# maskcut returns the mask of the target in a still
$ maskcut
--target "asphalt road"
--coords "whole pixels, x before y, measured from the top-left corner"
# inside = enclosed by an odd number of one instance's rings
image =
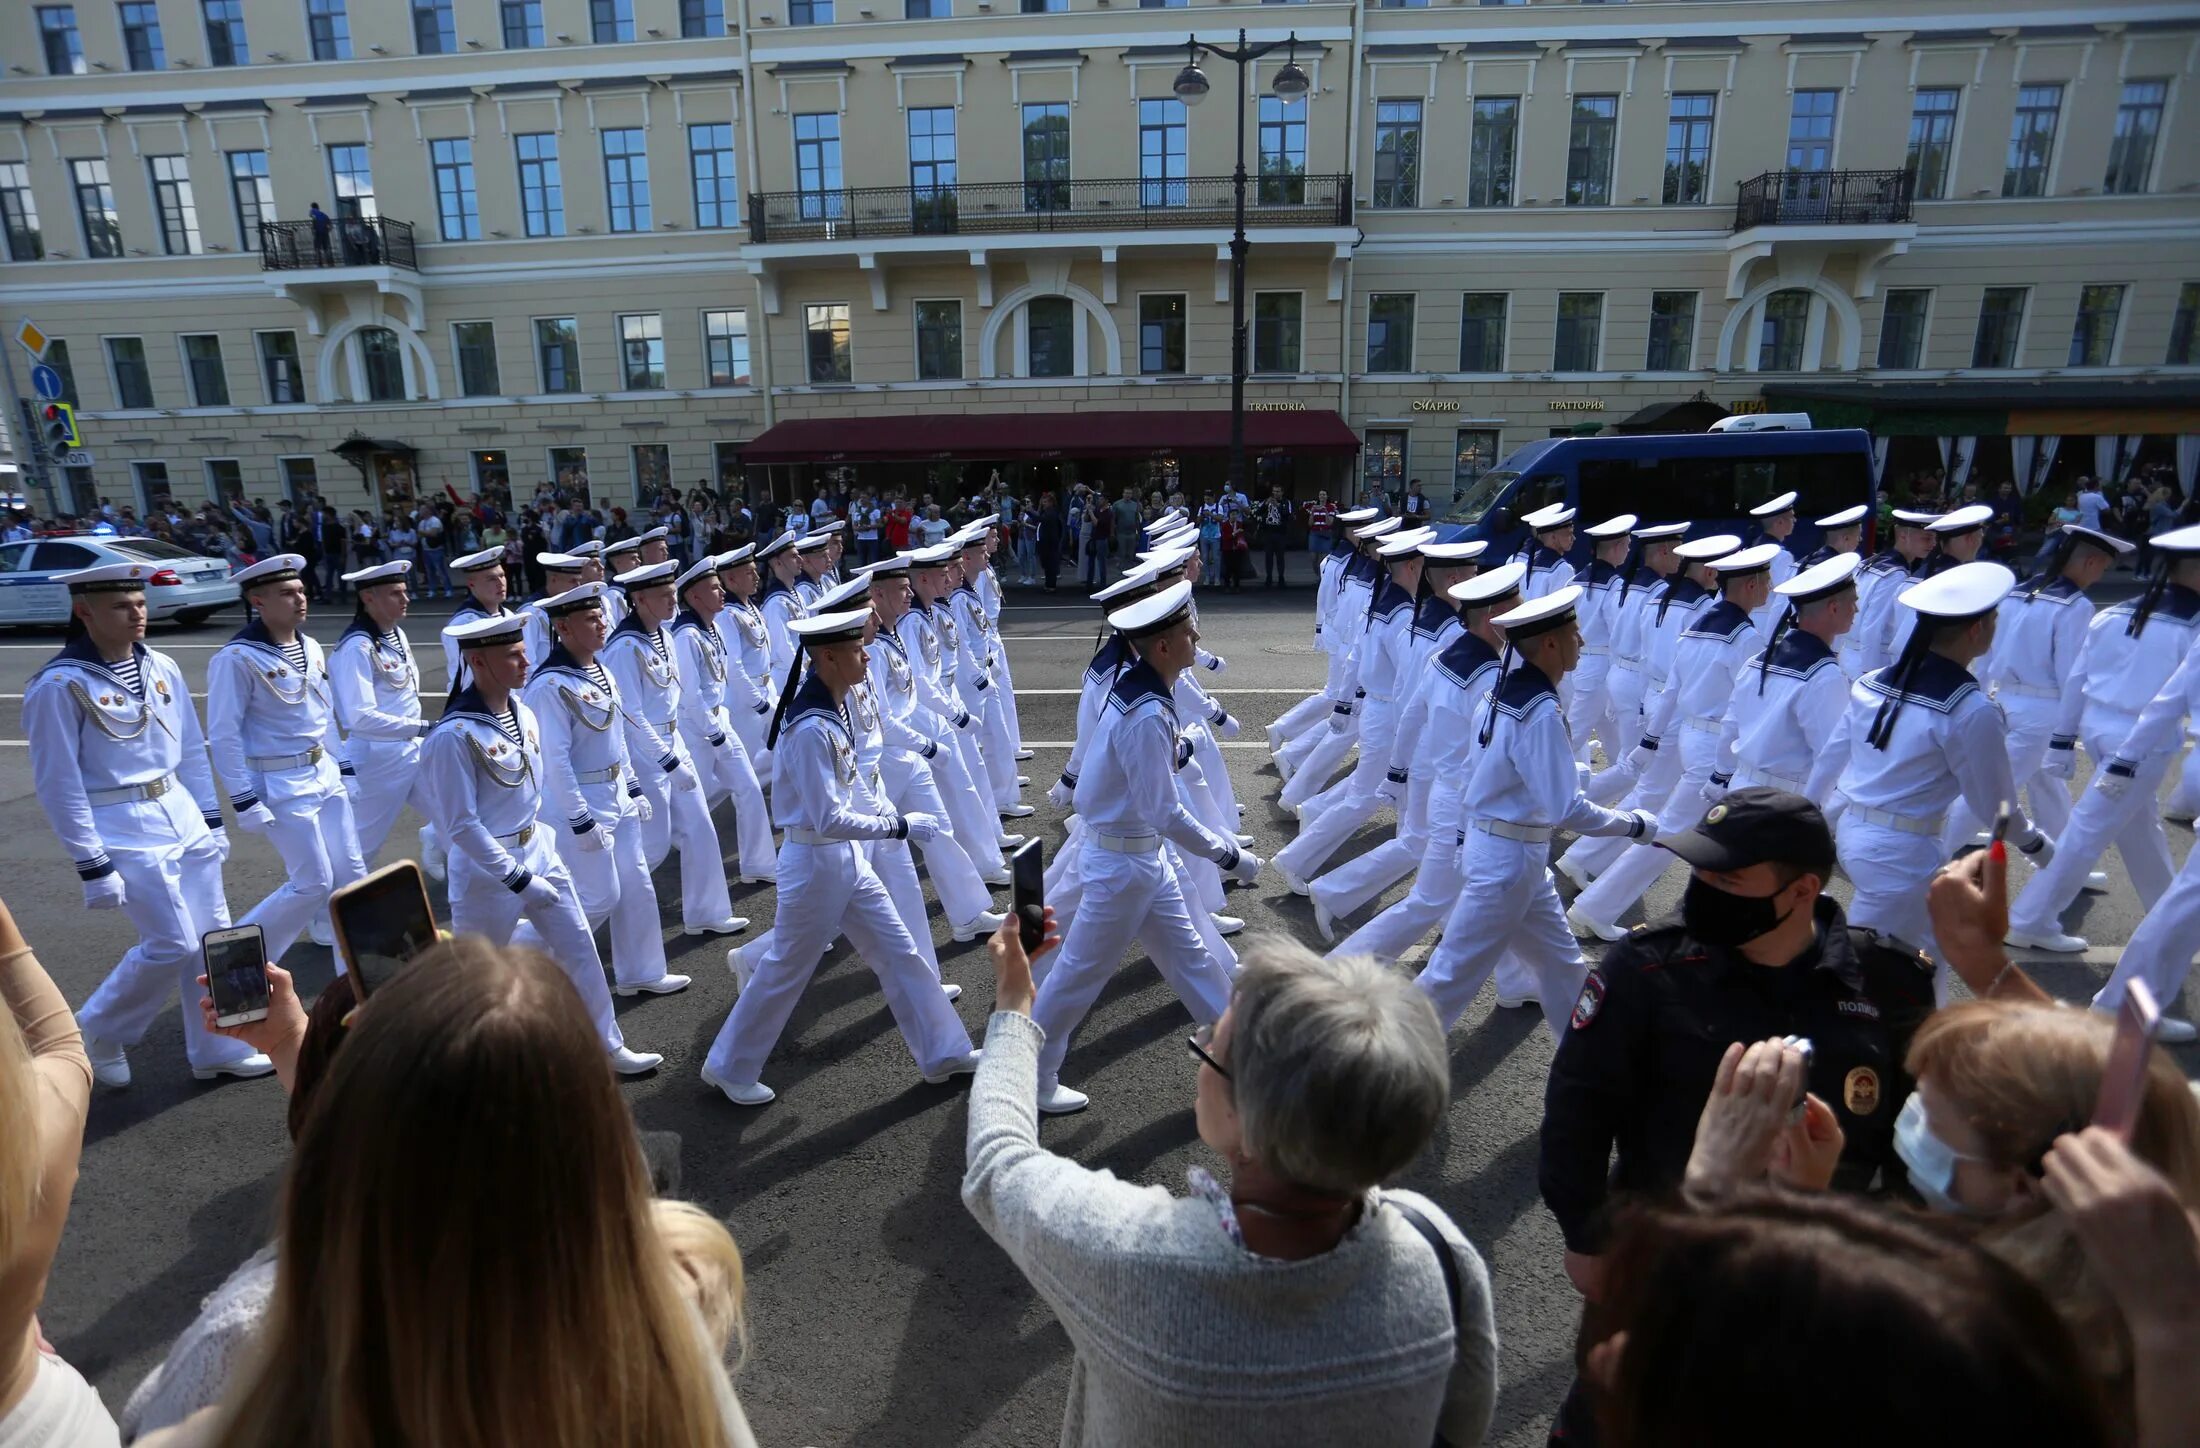
[[[722,949],[678,934],[676,882],[661,876],[673,969],[696,977],[686,994],[619,1002],[629,1043],[667,1055],[660,1072],[622,1086],[643,1126],[681,1134],[681,1192],[729,1220],[748,1262],[753,1349],[735,1382],[762,1444],[1022,1445],[1056,1440],[1071,1350],[1051,1314],[960,1206],[965,1088],[920,1083],[867,971],[843,945],[821,969],[765,1073],[781,1099],[762,1110],[738,1110],[700,1082],[697,1069],[734,995]],[[177,1016],[167,1014],[132,1054],[135,1085],[95,1097],[73,1215],[41,1318],[48,1336],[117,1406],[230,1269],[265,1240],[287,1148],[281,1090],[272,1080],[194,1085],[184,1066]],[[1560,1239],[1535,1190],[1536,1135],[1551,1041],[1533,1011],[1497,1011],[1487,990],[1452,1033],[1454,1104],[1446,1128],[1404,1182],[1441,1202],[1490,1261],[1503,1354],[1494,1444],[1536,1446],[1568,1381],[1577,1302],[1560,1269]],[[1064,1077],[1094,1097],[1090,1111],[1043,1128],[1050,1147],[1125,1178],[1182,1191],[1185,1168],[1208,1158],[1192,1125],[1193,1064],[1180,1043],[1189,1019],[1144,958],[1131,958],[1079,1033]],[[55,635],[0,634],[0,838],[12,839],[4,898],[70,999],[81,1003],[132,939],[120,915],[82,912],[77,883],[34,800],[20,719],[22,681],[57,646]],[[1265,857],[1291,836],[1259,728],[1322,681],[1308,635],[1309,588],[1202,599],[1205,639],[1232,662],[1218,692],[1247,729],[1225,752],[1256,848]],[[1018,594],[1003,619],[1031,761],[1033,820],[1051,846],[1062,834],[1042,791],[1064,762],[1098,611],[1072,595]],[[2083,963],[2037,957],[2042,983],[2068,1000],[2089,996],[2139,919],[2136,899],[2120,877],[2107,895],[2086,897],[2077,927],[2097,948]],[[992,995],[982,944],[952,945],[935,904],[931,921],[947,977],[966,986],[959,1008],[975,1039],[982,1034]],[[1252,930],[1284,930],[1317,943],[1309,906],[1270,876],[1233,898]],[[275,885],[276,863],[263,839],[237,834],[227,887],[239,912]],[[234,619],[198,631],[158,627],[151,642],[177,656],[195,685]],[[329,953],[303,942],[285,959],[310,997],[330,975]],[[770,889],[736,889],[736,909],[767,927],[774,898]],[[425,603],[410,631],[425,642],[449,604]],[[315,635],[333,641],[345,618],[331,610],[313,620]],[[1649,898],[1661,910],[1678,900],[1677,870]],[[438,651],[422,650],[430,690],[441,689]],[[393,835],[385,860],[411,846],[408,820]],[[2171,826],[2173,852],[2184,855],[2192,831]]]

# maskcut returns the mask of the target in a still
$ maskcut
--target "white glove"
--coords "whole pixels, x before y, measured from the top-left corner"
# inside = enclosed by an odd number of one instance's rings
[[[556,887],[537,875],[531,877],[520,893],[523,901],[523,909],[540,909],[555,906],[561,898]]]
[[[1050,803],[1059,808],[1071,808],[1075,790],[1066,780],[1058,779],[1048,791],[1046,796]]]
[[[112,871],[105,875],[82,882],[85,907],[89,910],[108,910],[120,908],[126,901],[126,887],[121,874]]]
[[[1707,804],[1714,804],[1724,797],[1731,787],[1730,781],[1731,777],[1714,774],[1706,780],[1701,789],[1701,796]]]
[[[274,821],[274,817],[270,809],[263,803],[256,803],[247,809],[240,811],[237,818],[239,828],[250,834],[264,835]]]
[[[1634,828],[1630,831],[1630,838],[1647,843],[1655,841],[1657,834],[1657,814],[1646,809],[1637,809],[1627,812],[1635,822]]]
[[[1352,714],[1349,706],[1340,705],[1334,708],[1328,725],[1333,733],[1342,734],[1349,732],[1352,727]]]
[[[2026,844],[2020,844],[2019,851],[2037,868],[2044,869],[2051,863],[2055,855],[2054,841],[2044,833],[2035,829],[2032,841]]]
[[[2094,786],[2105,798],[2119,799],[2128,791],[2134,781],[2133,773],[2122,772],[2122,761],[2113,761],[2095,775]]]
[[[629,801],[635,816],[639,821],[646,822],[652,819],[654,811],[651,801],[646,794],[629,795]]]
[[[921,812],[912,812],[902,815],[907,840],[912,844],[921,845],[930,843],[941,834],[941,823],[936,816]]]
[[[1212,727],[1220,738],[1226,740],[1235,740],[1241,732],[1241,725],[1236,717],[1223,712],[1220,718],[1212,722]]]
[[[1395,805],[1402,801],[1408,782],[1406,772],[1401,770],[1391,770],[1386,773],[1384,781],[1376,787],[1376,793],[1378,798]]]
[[[1262,859],[1248,850],[1240,849],[1234,863],[1223,871],[1227,878],[1249,885],[1254,882],[1263,864]]]
[[[1655,756],[1655,750],[1645,744],[1639,744],[1628,752],[1623,761],[1625,768],[1638,775],[1646,769]]]
[[[610,833],[599,823],[590,828],[578,832],[573,836],[578,849],[586,853],[600,853],[608,850],[611,843]]]
[[[967,711],[961,711],[952,721],[952,727],[959,731],[967,731],[976,726],[974,716]]]
[[[2076,752],[2074,748],[2051,746],[2045,753],[2041,771],[2050,777],[2066,781],[2075,779]]]
[[[690,763],[682,761],[669,776],[674,789],[683,792],[694,792],[700,789],[700,781],[694,768]]]
[[[225,828],[217,826],[209,828],[209,837],[215,848],[220,861],[226,862],[231,852],[231,842]]]
[[[1221,674],[1227,670],[1227,662],[1221,655],[1209,655],[1204,662],[1203,666],[1217,675]]]

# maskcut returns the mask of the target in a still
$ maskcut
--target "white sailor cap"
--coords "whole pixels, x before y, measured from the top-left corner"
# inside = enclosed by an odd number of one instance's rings
[[[1676,546],[1675,553],[1687,563],[1704,563],[1734,552],[1740,547],[1740,537],[1730,534],[1718,534],[1686,541]]]
[[[1404,525],[1404,519],[1395,517],[1384,517],[1366,525],[1352,530],[1352,537],[1361,541],[1366,541],[1383,536],[1398,529]]]
[[[756,550],[756,545],[750,543],[716,555],[713,560],[713,567],[720,571],[726,571],[753,560]]]
[[[638,534],[630,541],[637,546],[650,542],[664,540],[669,536],[670,530],[668,526],[658,525]]]
[[[1492,618],[1490,622],[1506,630],[1509,641],[1516,644],[1568,623],[1574,618],[1576,605],[1583,592],[1582,586],[1570,584]]]
[[[1594,539],[1608,539],[1626,535],[1634,530],[1639,520],[1636,514],[1624,513],[1580,530],[1587,536]]]
[[[1891,515],[1896,524],[1912,528],[1921,529],[1926,528],[1942,515],[1931,511],[1903,509],[1891,509]]]
[[[1859,504],[1815,520],[1815,525],[1821,529],[1836,530],[1856,526],[1862,522],[1869,510],[1867,505]]]
[[[808,554],[815,553],[825,548],[831,540],[829,532],[821,531],[806,534],[794,540],[792,547],[799,553]]]
[[[445,637],[453,641],[463,650],[500,646],[524,639],[525,627],[522,615],[515,613],[479,618],[447,626],[442,632]]]
[[[787,627],[807,649],[815,649],[836,643],[860,641],[873,612],[867,606],[830,613],[820,613],[790,621]]]
[[[601,580],[576,586],[537,605],[546,616],[554,619],[589,608],[601,608],[604,598],[610,593],[610,586]]]
[[[1519,592],[1526,575],[1526,564],[1517,559],[1446,589],[1448,598],[1465,607],[1486,607],[1505,601]]]
[[[1197,549],[1192,547],[1171,547],[1140,556],[1141,571],[1155,578],[1182,569],[1197,553]]]
[[[880,580],[899,581],[906,582],[907,574],[911,565],[908,556],[896,554],[873,563],[860,565],[853,570],[853,576],[863,579],[866,584]]]
[[[706,555],[678,574],[675,580],[675,595],[683,594],[690,585],[706,578],[714,578],[716,571],[716,559]],[[659,567],[664,565],[649,565],[653,567]]]
[[[2156,552],[2176,554],[2200,553],[2200,524],[2167,531],[2150,537],[2149,544]]]
[[[1927,530],[1942,538],[1981,529],[1993,516],[1993,508],[1983,503],[1960,507],[1938,518],[1926,525]]]
[[[838,518],[830,518],[825,521],[814,525],[807,529],[805,536],[812,538],[825,538],[842,532],[846,526],[845,521]]]
[[[1160,514],[1148,525],[1149,530],[1171,524],[1186,519],[1188,515],[1184,508],[1172,505]]]
[[[1155,586],[1159,571],[1149,564],[1126,574],[1114,583],[1092,593],[1089,598],[1096,603],[1107,604],[1135,594],[1150,590]]]
[[[859,574],[837,585],[819,597],[813,606],[815,612],[824,613],[838,611],[859,604],[868,607],[869,576]]]
[[[590,560],[580,555],[557,552],[541,552],[536,555],[535,560],[545,571],[558,573],[577,572]]]
[[[670,559],[656,563],[643,565],[616,575],[614,580],[620,588],[629,590],[648,587],[672,581],[678,572],[678,564]]]
[[[1160,633],[1189,616],[1193,585],[1187,582],[1178,582],[1156,593],[1108,614],[1107,621],[1110,627],[1133,640]]]
[[[589,540],[574,546],[569,550],[570,556],[578,558],[601,558],[605,552],[605,544],[598,540]]]
[[[1852,585],[1861,562],[1860,554],[1845,551],[1799,572],[1786,581],[1775,586],[1773,592],[1800,607],[1820,600]]]
[[[1365,523],[1379,518],[1383,515],[1381,507],[1371,506],[1364,506],[1359,508],[1343,511],[1336,514],[1334,519],[1336,523],[1353,526]]]
[[[1749,513],[1752,518],[1770,518],[1794,510],[1798,495],[1795,491],[1788,491],[1750,509]]]
[[[978,530],[990,530],[999,526],[1001,520],[998,512],[993,512],[973,520],[969,527]]]
[[[1488,549],[1487,540],[1464,540],[1452,542],[1433,542],[1422,545],[1421,554],[1431,565],[1455,568],[1476,562]]]
[[[1576,510],[1561,503],[1555,503],[1523,515],[1521,521],[1537,533],[1552,531],[1570,525],[1576,516]]]
[[[756,546],[754,557],[757,561],[763,562],[793,547],[799,535],[790,529]]]
[[[1690,525],[1686,522],[1675,522],[1637,527],[1631,531],[1636,540],[1647,543],[1676,539],[1687,532]]]
[[[1377,546],[1377,555],[1387,562],[1398,562],[1418,556],[1423,546],[1436,538],[1435,529],[1427,527],[1418,527],[1394,533],[1382,539]]]
[[[156,569],[151,565],[142,563],[109,563],[56,575],[52,581],[66,585],[72,595],[105,592],[143,592]]]
[[[639,535],[603,544],[602,553],[605,558],[640,552],[642,540]]]
[[[908,558],[912,569],[924,569],[944,567],[956,559],[959,550],[949,544],[942,544],[910,550],[903,555]]]
[[[2060,531],[2072,542],[2089,544],[2118,557],[2134,552],[2138,544],[2101,531],[2074,523],[2064,524]]]
[[[238,571],[229,580],[245,590],[299,578],[307,565],[304,556],[292,553],[284,553],[271,556]]]
[[[960,550],[983,546],[987,543],[991,533],[990,529],[973,524],[961,530],[948,540]]]
[[[1967,620],[1992,612],[2016,585],[2014,572],[1999,563],[1973,561],[1956,565],[1911,586],[1898,595],[1898,601],[1918,614],[1943,621]]]
[[[1774,558],[1784,550],[1780,544],[1769,541],[1728,553],[1709,561],[1707,565],[1720,579],[1738,578],[1769,569]]]
[[[359,588],[401,580],[412,571],[413,565],[410,560],[400,559],[339,575],[343,582]]]
[[[1197,540],[1198,530],[1196,525],[1185,523],[1173,526],[1165,530],[1148,534],[1152,547],[1161,547],[1188,540]]]
[[[484,548],[449,561],[448,568],[454,572],[475,572],[501,567],[505,550],[501,546]]]

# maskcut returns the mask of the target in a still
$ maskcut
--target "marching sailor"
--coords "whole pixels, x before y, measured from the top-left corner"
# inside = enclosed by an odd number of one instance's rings
[[[485,617],[510,616],[519,612],[508,601],[509,580],[503,565],[503,548],[486,548],[449,561],[449,571],[459,579],[464,592],[446,627],[461,625]],[[445,687],[449,695],[459,692],[466,683],[461,653],[455,639],[446,635],[441,640],[446,664]]]
[[[1987,504],[1970,504],[1940,516],[1925,525],[1925,530],[1933,539],[1934,551],[1925,558],[1919,573],[1920,578],[1928,578],[1976,558],[1984,542],[1984,527],[1993,517],[1993,509]]]
[[[408,610],[410,561],[402,559],[341,575],[356,592],[357,612],[327,659],[335,714],[345,733],[355,831],[362,860],[373,861],[418,785],[420,742],[431,726],[421,711],[419,667],[400,625]],[[430,826],[419,831],[422,861],[439,852]],[[432,874],[442,875],[440,861]]]
[[[1570,681],[1566,717],[1579,759],[1588,761],[1592,735],[1604,744],[1606,756],[1616,758],[1635,723],[1631,717],[1622,724],[1614,719],[1609,682],[1615,630],[1625,585],[1621,569],[1631,548],[1632,532],[1639,520],[1635,514],[1621,514],[1581,530],[1591,541],[1591,561],[1577,580],[1585,589],[1577,612],[1584,639],[1583,659]]]
[[[1523,516],[1522,520],[1531,530],[1531,539],[1522,546],[1521,555],[1527,564],[1527,573],[1523,585],[1523,597],[1532,601],[1573,583],[1575,571],[1567,556],[1575,542],[1574,522],[1576,510],[1561,503],[1555,503]]]
[[[794,551],[797,535],[790,530],[757,546],[753,557],[764,575],[756,601],[766,623],[774,700],[796,667],[797,647],[789,625],[808,611],[794,584],[802,569]]]
[[[1402,518],[1380,518],[1349,532],[1357,551],[1344,570],[1323,636],[1336,662],[1325,691],[1330,707],[1327,730],[1308,729],[1278,752],[1275,761],[1287,785],[1301,773],[1312,774],[1300,799],[1320,790],[1341,765],[1357,740],[1357,697],[1351,675],[1372,597],[1385,573],[1374,553],[1381,539],[1403,528]]]
[[[1355,555],[1351,529],[1380,518],[1380,508],[1364,507],[1338,513],[1333,520],[1334,529],[1330,550],[1319,560],[1314,615],[1314,644],[1329,657],[1330,684],[1334,684],[1341,664],[1338,655],[1329,649],[1329,630],[1341,579]],[[1309,694],[1267,727],[1267,738],[1271,753],[1325,721],[1329,711],[1329,686]]]
[[[1868,505],[1858,504],[1814,521],[1820,532],[1820,545],[1797,562],[1798,570],[1814,566],[1840,554],[1857,552],[1861,545],[1864,520],[1869,512]]]
[[[817,600],[832,586],[822,581],[828,569],[833,535],[822,527],[798,538],[793,546],[798,571],[792,582],[796,595],[806,613],[815,611]]]
[[[1032,750],[1023,746],[1019,712],[1005,641],[999,636],[999,623],[1004,603],[1004,596],[992,560],[1001,545],[1003,536],[998,513],[979,518],[971,526],[984,531],[985,549],[982,566],[977,569],[972,582],[985,608],[995,644],[994,671],[1002,705],[1006,709],[1010,736],[1017,744],[1013,758],[1017,763],[1034,758]],[[837,574],[841,542],[835,537],[835,569]]]
[[[545,583],[542,599],[528,601],[519,611],[525,623],[525,640],[530,662],[546,658],[552,645],[552,631],[542,605],[584,583],[605,581],[600,561],[595,557],[577,553],[544,552],[536,554],[536,561],[544,569]]]
[[[1613,582],[1608,624],[1610,665],[1606,678],[1609,715],[1615,735],[1603,752],[1608,765],[1618,761],[1639,735],[1648,682],[1643,657],[1644,642],[1665,584],[1681,565],[1676,549],[1689,525],[1683,522],[1634,527],[1631,534],[1636,546],[1632,560],[1621,566]]]
[[[953,589],[952,568],[959,550],[950,542],[910,553],[913,605],[900,621],[899,634],[916,675],[918,699],[932,717],[933,729],[958,756],[960,769],[998,823],[1000,799],[978,742],[982,724],[959,689],[961,666],[959,639],[946,602]]]
[[[1035,810],[1020,800],[1020,788],[1029,781],[1015,770],[1019,742],[1012,732],[1009,708],[1000,695],[993,625],[972,580],[975,573],[984,571],[985,532],[966,529],[949,542],[957,551],[946,574],[953,587],[943,600],[941,631],[956,646],[961,694],[979,718],[977,735],[987,783],[991,785],[999,814],[1007,818],[1029,817]]]
[[[1811,564],[1774,590],[1786,608],[1765,645],[1737,678],[1721,727],[1718,765],[1712,781],[1729,781],[1734,788],[1769,787],[1806,798],[1824,811],[1830,804],[1847,755],[1831,746],[1847,707],[1849,681],[1837,658],[1839,643],[1856,618],[1858,554],[1845,553]]]
[[[664,560],[645,558],[646,551],[640,536],[604,544],[601,554],[604,581],[615,580],[619,575],[651,562]],[[614,584],[606,589],[602,599],[602,609],[606,616],[608,628],[615,630],[627,614],[627,607],[623,596]]]
[[[1899,648],[1898,627],[1903,623],[1903,611],[1895,600],[1920,574],[1921,564],[1932,548],[1932,536],[1925,528],[1938,514],[1896,508],[1892,513],[1892,546],[1866,562],[1859,574],[1858,620],[1851,632],[1856,636],[1849,662],[1853,679],[1890,664]]]
[[[1794,575],[1799,564],[1787,545],[1797,523],[1796,510],[1797,492],[1788,491],[1750,509],[1750,517],[1756,521],[1758,532],[1757,543],[1772,542],[1777,548],[1770,566],[1771,587],[1775,589]],[[1768,638],[1785,605],[1776,595],[1769,597],[1752,615],[1751,621],[1759,641]]]
[[[719,555],[712,561],[727,602],[718,619],[720,636],[729,644],[726,704],[734,732],[739,738],[760,784],[770,783],[770,753],[764,741],[776,697],[771,666],[769,631],[756,600],[761,575],[754,560],[755,546],[751,543]]]
[[[678,611],[670,630],[680,682],[677,729],[702,780],[706,811],[729,796],[734,804],[740,883],[767,883],[777,873],[771,831],[762,789],[741,739],[734,730],[728,705],[735,695],[735,662],[719,624],[725,598],[711,556],[705,555],[679,575],[674,584]]]

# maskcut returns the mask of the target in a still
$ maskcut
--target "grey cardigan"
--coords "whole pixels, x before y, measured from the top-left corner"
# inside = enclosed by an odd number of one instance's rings
[[[1487,1273],[1480,1257],[1439,1208],[1413,1193],[1374,1191],[1360,1220],[1331,1252],[1296,1263],[1259,1258],[1229,1240],[1212,1203],[1118,1180],[1043,1150],[1037,1139],[1036,1078],[1043,1032],[1024,1014],[996,1012],[971,1096],[963,1201],[1056,1312],[1076,1351],[1061,1440],[1065,1448],[1283,1448],[1350,1443],[1356,1448],[1428,1448],[1438,1429],[1455,1448],[1482,1442],[1494,1403],[1497,1348]],[[1434,1222],[1452,1249],[1462,1290],[1458,1320],[1453,1322],[1438,1259],[1390,1200],[1408,1201]]]

